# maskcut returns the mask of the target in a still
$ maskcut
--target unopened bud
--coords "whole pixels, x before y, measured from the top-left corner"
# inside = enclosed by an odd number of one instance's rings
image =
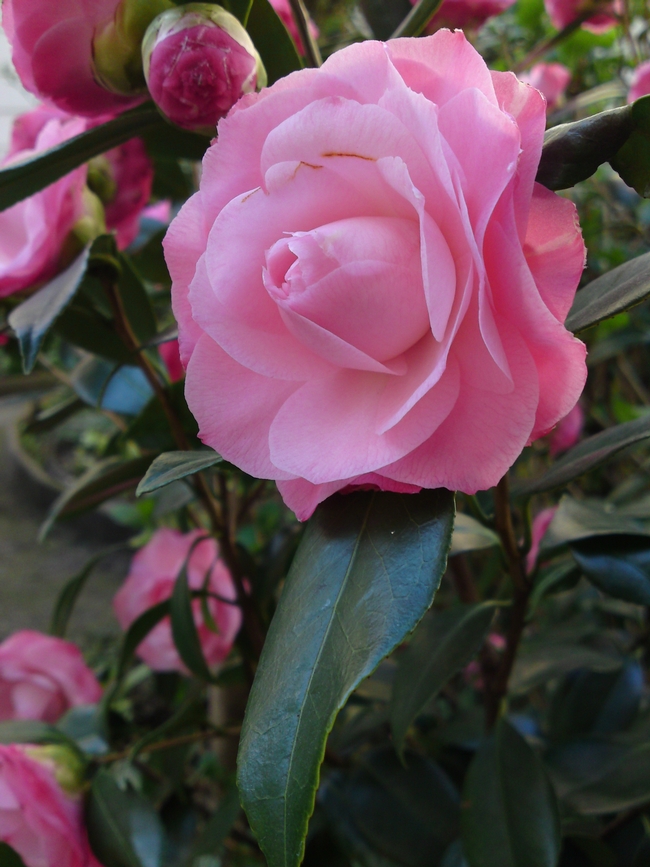
[[[130,95],[147,91],[142,67],[141,44],[147,27],[158,14],[174,7],[172,0],[121,0],[117,6],[113,19],[96,34],[93,40],[93,59],[95,76],[102,85],[113,92],[125,95]]]
[[[28,745],[22,748],[23,752],[30,758],[47,767],[53,774],[61,788],[69,794],[75,795],[82,791],[85,785],[85,764],[80,754],[66,746],[53,744],[44,746]]]
[[[218,120],[225,115],[241,96],[266,85],[266,73],[260,57],[245,29],[235,17],[219,6],[205,3],[190,3],[159,15],[148,28],[142,46],[144,72],[151,96],[163,114],[173,123],[183,128],[213,134]]]

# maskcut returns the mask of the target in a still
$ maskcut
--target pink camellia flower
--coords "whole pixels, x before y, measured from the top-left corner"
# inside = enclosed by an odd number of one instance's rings
[[[299,30],[295,20],[289,0],[270,0],[271,4],[292,38],[298,51],[302,55],[306,54]],[[317,39],[319,35],[319,30],[313,21],[309,17],[308,22],[309,32],[314,39]]]
[[[585,346],[563,327],[583,267],[585,253],[573,203],[534,183],[546,121],[543,96],[510,73],[492,72],[462,33],[443,30],[428,38],[360,43],[333,54],[321,68],[299,71],[257,95],[246,96],[219,126],[218,137],[204,158],[201,186],[172,223],[165,240],[189,406],[199,423],[201,439],[251,475],[276,480],[285,501],[302,520],[336,490],[367,485],[403,493],[441,486],[469,493],[495,485],[529,442],[548,432],[576,403],[586,379]]]
[[[641,64],[635,69],[628,95],[628,103],[631,103],[643,96],[650,94],[650,60]]]
[[[442,4],[433,17],[427,28],[427,32],[433,32],[442,27],[469,29],[476,29],[483,25],[487,20],[500,14],[512,6],[515,0],[443,0]],[[418,0],[411,0],[413,6]]]
[[[582,12],[595,5],[594,0],[544,0],[544,6],[553,26],[560,31],[573,22]],[[622,13],[622,3],[618,0],[613,2],[599,5],[598,11],[581,25],[585,29],[597,34],[606,32],[617,25],[617,19],[614,15]]]
[[[0,838],[20,855],[26,867],[101,867],[90,849],[82,817],[82,804],[80,798],[67,793],[61,788],[49,763],[42,763],[31,756],[37,749],[12,745],[0,745]]]
[[[159,347],[159,353],[166,367],[171,382],[176,382],[183,378],[184,374],[184,369],[181,360],[178,340],[175,339],[161,344]]]
[[[93,71],[93,38],[98,28],[112,21],[120,0],[17,0],[4,0],[2,7],[2,22],[12,47],[12,58],[19,76],[26,89],[69,113],[92,117],[121,111],[135,104],[134,98],[113,93],[98,84]]]
[[[539,63],[532,67],[529,72],[519,75],[520,79],[540,91],[546,99],[548,111],[554,109],[565,92],[571,78],[571,71],[561,63]]]
[[[121,628],[126,629],[144,611],[171,596],[175,583],[194,544],[202,534],[197,530],[185,534],[166,528],[157,531],[149,542],[134,557],[126,581],[114,598],[114,609]],[[210,667],[223,662],[228,655],[241,625],[241,611],[237,605],[219,600],[235,600],[236,594],[230,573],[219,558],[216,542],[209,537],[197,544],[191,554],[188,567],[189,586],[194,590],[202,589],[209,572],[208,591],[217,595],[220,599],[210,598],[207,604],[219,632],[214,632],[203,620],[200,599],[193,600],[194,616],[205,658]],[[187,671],[174,646],[169,618],[157,625],[138,647],[138,654],[154,671]]]
[[[544,509],[536,515],[532,523],[531,536],[531,546],[526,557],[526,570],[530,575],[535,567],[539,553],[541,542],[551,523],[557,510],[557,506]]]
[[[584,412],[580,404],[576,404],[572,410],[562,419],[558,423],[549,436],[549,451],[552,456],[557,456],[570,448],[577,443],[581,436],[584,425]]]
[[[25,629],[12,635],[0,644],[0,720],[31,719],[54,723],[70,708],[79,705],[96,703],[101,697],[102,690],[94,674],[86,664],[80,651],[74,644],[59,638]]]
[[[86,214],[84,191],[87,171],[86,166],[81,166],[50,186],[0,213],[0,298],[30,287],[55,275],[66,263],[61,261],[63,247],[74,226]],[[55,146],[84,130],[85,120],[77,118],[52,117],[46,120],[36,134],[32,148],[19,151],[13,150],[3,162],[5,166],[29,157],[38,152]]]

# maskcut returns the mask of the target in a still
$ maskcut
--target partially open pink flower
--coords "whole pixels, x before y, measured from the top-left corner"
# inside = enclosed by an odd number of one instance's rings
[[[172,223],[165,241],[189,405],[199,424],[201,438],[252,476],[276,479],[285,502],[303,519],[335,491],[365,484],[402,493],[441,486],[470,493],[495,485],[527,443],[548,432],[576,403],[586,378],[585,346],[563,327],[585,261],[574,204],[534,183],[546,121],[544,98],[510,73],[492,72],[461,32],[441,31],[428,38],[361,43],[334,53],[321,68],[299,71],[256,95],[245,97],[219,125],[218,138],[204,158],[201,186]]]
[[[580,404],[576,404],[574,408],[562,419],[558,423],[549,436],[549,451],[552,456],[557,456],[570,448],[578,442],[582,433],[584,425],[584,412]]]
[[[54,723],[70,708],[79,705],[96,703],[101,697],[101,688],[94,674],[87,666],[79,649],[73,644],[62,639],[30,630],[23,630],[12,635],[0,644],[0,720],[21,719],[31,719]]]
[[[171,382],[176,382],[183,378],[184,374],[184,369],[181,361],[180,354],[179,344],[177,339],[160,344],[159,349],[159,353],[166,367]]]
[[[650,94],[650,60],[641,64],[635,69],[628,95],[628,103],[631,103],[643,96]]]
[[[539,553],[541,542],[551,523],[557,510],[557,506],[544,509],[536,515],[532,523],[531,538],[531,546],[526,557],[526,570],[530,575],[535,567]]]
[[[157,531],[149,542],[133,558],[129,574],[114,600],[114,609],[121,628],[126,629],[144,611],[171,596],[175,583],[194,544],[202,534],[198,530],[184,534],[168,528]],[[197,543],[190,557],[188,568],[189,585],[194,591],[202,588],[208,575],[207,590],[221,599],[209,598],[207,605],[219,632],[214,632],[203,620],[200,599],[193,600],[194,617],[206,661],[211,666],[223,662],[228,655],[241,624],[241,611],[234,602],[236,594],[230,573],[219,558],[216,542],[210,538]],[[174,646],[169,618],[159,623],[138,647],[137,654],[155,671],[186,670]]]
[[[136,103],[133,97],[119,95],[106,90],[96,82],[93,70],[93,38],[97,29],[111,21],[119,4],[119,0],[4,0],[2,7],[2,22],[12,47],[13,62],[25,88],[45,100],[70,113],[93,117],[104,114],[120,112]]]
[[[571,79],[571,71],[561,63],[539,63],[532,67],[528,73],[524,73],[519,76],[521,80],[539,90],[546,97],[548,111],[554,109],[563,95]]]
[[[64,792],[50,767],[28,756],[29,749],[15,745],[0,745],[0,841],[5,842],[19,854],[26,867],[101,867],[90,849],[83,821],[81,800]]]
[[[432,32],[443,27],[467,29],[475,29],[481,26],[489,19],[502,13],[513,5],[516,0],[444,0],[428,26],[428,32]],[[417,0],[410,0],[414,6]]]
[[[278,15],[294,41],[298,51],[301,55],[305,55],[305,49],[293,13],[289,0],[270,0],[271,4]],[[313,21],[309,17],[308,22],[309,32],[314,39],[317,39],[319,35],[319,30]]]
[[[596,6],[595,0],[544,0],[545,9],[551,20],[553,27],[560,30],[572,23],[581,13],[591,7]],[[597,34],[601,34],[616,26],[618,22],[615,16],[622,13],[622,5],[621,0],[613,0],[613,2],[598,5],[598,11],[581,25],[585,29]]]

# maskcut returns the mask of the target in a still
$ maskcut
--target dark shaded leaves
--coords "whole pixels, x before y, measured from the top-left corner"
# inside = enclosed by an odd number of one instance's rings
[[[222,461],[221,455],[212,451],[172,451],[163,454],[154,459],[138,487],[136,492],[137,496],[154,491],[173,482],[202,471]]]

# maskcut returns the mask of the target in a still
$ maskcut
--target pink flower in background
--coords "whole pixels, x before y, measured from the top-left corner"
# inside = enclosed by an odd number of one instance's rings
[[[293,13],[289,0],[270,0],[271,4],[285,26],[295,43],[299,53],[303,56],[305,52],[304,47]],[[319,35],[319,30],[313,21],[309,17],[308,24],[310,33],[315,40]]]
[[[580,404],[576,404],[574,408],[562,419],[558,423],[554,430],[549,434],[549,451],[552,456],[556,456],[567,450],[577,443],[581,436],[584,425],[584,412]]]
[[[114,609],[121,628],[126,629],[144,611],[171,596],[175,582],[194,543],[202,534],[197,530],[185,534],[169,529],[157,530],[149,542],[133,558],[129,574],[114,600]],[[218,628],[217,634],[203,622],[200,600],[193,601],[194,616],[206,661],[211,667],[223,662],[228,655],[241,624],[241,613],[238,606],[212,598],[208,602],[210,612]],[[236,595],[231,575],[219,557],[216,542],[209,537],[195,546],[189,561],[188,574],[190,587],[194,590],[201,589],[209,572],[208,590],[223,599],[234,600]],[[138,647],[138,654],[154,671],[186,670],[174,646],[169,618],[159,623]]]
[[[143,210],[142,215],[143,219],[147,219],[164,224],[168,224],[170,221],[172,213],[172,208],[170,200],[162,200],[148,206]]]
[[[560,30],[572,23],[588,5],[593,5],[591,0],[544,0],[545,9],[551,20],[553,27]],[[584,22],[581,27],[596,34],[604,33],[617,25],[617,20],[614,13],[622,15],[622,3],[618,0],[611,3],[602,4],[601,10]]]
[[[532,67],[530,71],[519,76],[520,80],[534,87],[542,93],[546,99],[548,111],[555,108],[565,91],[571,79],[571,71],[561,63],[539,63]]]
[[[299,71],[258,94],[246,96],[220,124],[218,138],[204,158],[201,186],[172,223],[165,240],[189,404],[203,440],[252,476],[275,479],[285,501],[302,520],[333,492],[361,485],[402,492],[441,486],[470,493],[494,486],[528,443],[548,432],[575,404],[586,380],[585,346],[563,327],[584,265],[584,248],[573,203],[534,183],[546,122],[544,98],[510,73],[491,72],[462,34],[443,30],[429,38],[360,43],[333,54],[320,69]]]
[[[159,353],[166,367],[171,382],[176,382],[183,378],[185,372],[181,360],[178,340],[172,340],[161,344],[159,347]]]
[[[66,112],[90,117],[119,112],[133,105],[140,100],[115,94],[102,87],[95,81],[92,58],[92,41],[97,29],[111,21],[119,4],[119,0],[5,0],[2,4],[2,22],[12,47],[12,58],[19,76],[26,89]]]
[[[14,745],[0,745],[0,840],[6,843],[20,855],[26,867],[101,867],[90,849],[83,823],[81,800],[65,793],[58,783],[52,769],[27,755],[27,749]]]
[[[644,96],[650,94],[650,61],[646,61],[640,65],[635,69],[628,95],[628,104]]]
[[[0,213],[0,298],[33,286],[54,276],[66,263],[61,262],[62,248],[75,224],[84,214],[84,192],[87,168],[81,166],[50,186]],[[44,122],[36,134],[31,148],[12,152],[2,165],[28,158],[35,153],[55,146],[84,130],[85,121],[78,118],[51,117]]]
[[[477,28],[484,24],[487,20],[502,13],[513,5],[516,0],[443,0],[442,4],[433,17],[427,29],[429,33],[442,27],[457,28]],[[411,0],[413,6],[418,0]]]
[[[0,720],[31,719],[54,723],[70,708],[79,705],[96,703],[101,698],[102,690],[94,674],[86,664],[80,650],[73,644],[62,639],[30,630],[23,630],[12,635],[0,644]]]
[[[545,509],[538,513],[533,520],[531,534],[531,546],[526,557],[526,570],[530,575],[535,567],[539,554],[540,544],[550,525],[557,510],[557,506],[553,506]]]
[[[248,34],[236,18],[219,7],[198,11],[185,11],[182,6],[157,17],[147,32],[143,44],[144,70],[150,93],[156,104],[167,118],[180,127],[192,130],[204,130],[213,135],[218,121],[242,95],[253,91],[266,83],[264,71],[258,54]]]

